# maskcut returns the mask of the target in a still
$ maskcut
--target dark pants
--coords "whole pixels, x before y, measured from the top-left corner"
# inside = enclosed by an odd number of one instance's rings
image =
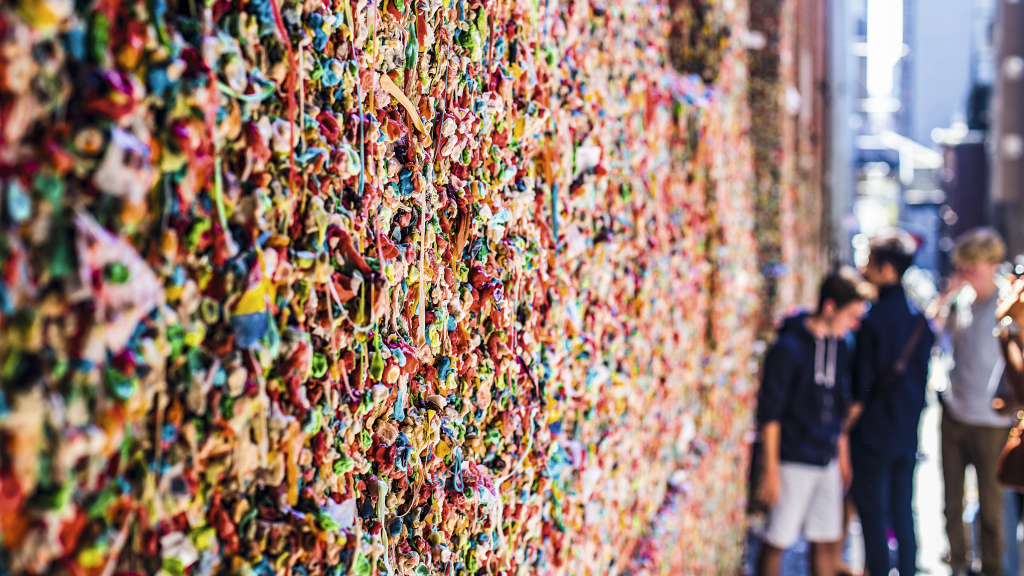
[[[898,543],[898,568],[900,576],[914,576],[916,572],[916,561],[917,549],[912,504],[914,470],[916,463],[916,453],[887,456],[874,453],[862,447],[855,446],[851,453],[854,475],[851,489],[862,525],[867,569],[871,575],[887,576],[891,568],[887,535],[887,528],[892,527]]]
[[[1024,493],[1017,492],[1012,490],[1004,490],[1005,509],[1004,522],[1005,531],[1004,576],[1021,576],[1021,546],[1017,538],[1019,524],[1024,516]]]
[[[964,482],[966,468],[970,463],[976,470],[978,485],[982,571],[985,576],[1002,576],[1004,557],[1004,493],[997,477],[998,460],[1009,433],[1010,427],[995,427],[977,426],[961,423],[944,411],[941,423],[941,444],[942,462],[945,490],[945,511],[947,535],[950,545],[950,564],[955,569],[968,568],[967,541],[963,520]]]

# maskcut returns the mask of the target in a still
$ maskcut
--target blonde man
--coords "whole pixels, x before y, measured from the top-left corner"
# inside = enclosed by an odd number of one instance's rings
[[[950,373],[950,386],[943,395],[944,407],[941,425],[941,448],[945,495],[946,528],[950,546],[950,562],[954,576],[968,575],[967,541],[963,521],[964,476],[967,465],[972,464],[977,471],[980,511],[982,573],[986,576],[1004,576],[1004,493],[997,479],[997,462],[1012,423],[1011,417],[997,413],[992,406],[1002,379],[1004,366],[998,340],[993,334],[998,322],[995,313],[999,298],[998,269],[1005,256],[1005,246],[998,233],[989,228],[976,228],[959,237],[952,257],[957,270],[951,278],[950,289],[943,300],[947,314],[944,337],[945,347],[951,347],[954,365]]]

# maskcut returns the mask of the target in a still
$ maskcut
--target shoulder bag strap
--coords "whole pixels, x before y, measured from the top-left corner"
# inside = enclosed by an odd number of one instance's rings
[[[919,313],[913,327],[910,335],[901,352],[900,356],[896,359],[892,365],[876,382],[872,395],[876,396],[886,389],[896,380],[905,373],[907,365],[919,342],[927,325],[927,321],[923,314]]]

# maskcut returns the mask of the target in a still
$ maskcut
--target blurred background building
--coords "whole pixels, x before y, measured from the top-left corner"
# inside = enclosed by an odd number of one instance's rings
[[[1024,71],[1024,34],[1008,32],[1023,29],[1022,4],[1003,0],[766,0],[751,3],[750,94],[757,175],[759,228],[765,232],[759,255],[765,278],[764,296],[777,317],[813,292],[814,271],[826,263],[864,264],[868,238],[889,226],[901,226],[916,234],[923,245],[916,262],[923,279],[934,285],[949,269],[949,252],[958,233],[978,225],[994,225],[1005,234],[1013,254],[1024,253],[1024,207],[1021,200],[1021,157],[1024,152],[1024,97],[1019,84]],[[786,214],[800,214],[800,222],[785,222]]]
[[[1008,238],[1012,253],[1024,253],[1024,228],[1014,222],[1021,222],[1019,172],[1022,95],[1018,84],[1024,65],[1020,57],[1024,35],[1008,31],[1020,29],[1022,4],[996,0],[843,0],[830,3],[833,110],[831,149],[836,152],[831,175],[835,260],[864,264],[868,237],[886,227],[900,225],[917,234],[924,244],[916,264],[935,281],[949,270],[948,253],[958,232],[977,225],[996,225]]]

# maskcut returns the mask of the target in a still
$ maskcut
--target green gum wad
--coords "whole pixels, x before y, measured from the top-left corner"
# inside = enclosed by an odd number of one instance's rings
[[[381,340],[381,336],[377,334],[374,339],[374,346],[375,350],[370,360],[369,371],[371,378],[376,381],[380,381],[385,367],[383,357],[380,350],[383,345]]]
[[[405,49],[405,68],[410,70],[415,68],[418,62],[419,52],[419,47],[417,34],[415,28],[415,21],[413,18],[409,23],[408,32],[410,37]],[[396,0],[396,5],[397,7],[403,0]]]

